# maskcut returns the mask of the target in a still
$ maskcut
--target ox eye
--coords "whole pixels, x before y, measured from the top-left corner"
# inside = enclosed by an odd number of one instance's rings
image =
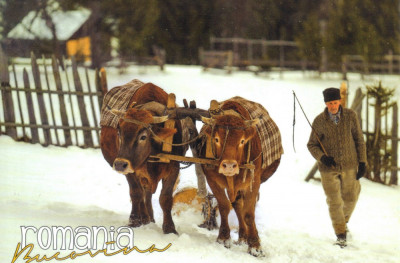
[[[140,138],[140,140],[146,140],[147,138],[147,136],[146,135],[142,135]]]
[[[243,139],[239,142],[242,144],[246,143],[245,142],[245,140]]]
[[[215,138],[215,142],[218,143],[219,143],[219,138]]]

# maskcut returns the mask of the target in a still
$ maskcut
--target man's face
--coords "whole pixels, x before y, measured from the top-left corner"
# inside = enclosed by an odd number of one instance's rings
[[[338,112],[339,108],[340,104],[341,106],[340,100],[332,100],[334,101],[330,101],[325,103],[327,107],[329,112],[333,114],[336,114]]]

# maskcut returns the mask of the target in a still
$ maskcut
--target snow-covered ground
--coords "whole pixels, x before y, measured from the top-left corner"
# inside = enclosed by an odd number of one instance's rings
[[[340,87],[340,74],[328,73],[319,78],[315,73],[284,72],[282,78],[274,72],[257,76],[248,72],[238,72],[228,75],[221,71],[214,70],[204,73],[198,66],[168,66],[164,73],[150,66],[144,70],[132,67],[123,75],[118,75],[115,69],[107,70],[109,87],[123,84],[134,78],[157,84],[168,92],[174,92],[180,105],[183,98],[196,101],[199,108],[208,108],[210,99],[224,100],[237,95],[256,101],[264,105],[281,130],[285,153],[282,158],[281,164],[274,176],[260,187],[260,198],[256,210],[256,222],[266,258],[255,258],[246,253],[248,247],[235,245],[228,249],[215,242],[219,231],[209,231],[196,226],[203,221],[200,212],[189,207],[174,218],[179,235],[164,235],[161,228],[162,214],[158,201],[160,186],[153,198],[156,223],[134,229],[134,245],[141,249],[146,249],[155,244],[157,248],[164,248],[169,244],[173,244],[164,252],[119,254],[114,256],[99,255],[93,258],[88,255],[77,257],[74,262],[193,262],[378,262],[400,262],[400,188],[383,186],[361,179],[362,189],[361,196],[349,226],[351,233],[348,247],[343,250],[333,245],[335,238],[330,221],[321,184],[314,181],[307,183],[303,181],[314,161],[305,146],[311,130],[297,105],[296,111],[295,152],[292,145],[293,103],[292,89],[296,93],[311,121],[324,109],[322,90],[331,86]],[[105,226],[108,230],[112,226],[117,228],[126,224],[131,209],[126,179],[112,170],[104,160],[100,151],[75,147],[63,148],[51,146],[46,147],[14,141],[6,136],[0,136],[0,207],[1,215],[0,262],[11,262],[18,244],[21,240],[21,226],[33,226],[38,229],[43,226],[70,226],[75,229],[79,226]],[[356,88],[382,80],[385,86],[396,88],[396,99],[400,98],[399,76],[369,76],[363,81],[358,74],[349,74],[349,90],[351,103]],[[182,171],[180,187],[196,185],[194,167]],[[59,258],[69,255],[72,251],[42,250],[36,245],[29,256],[33,257],[37,254],[51,256],[60,251]],[[233,212],[230,216],[232,239],[237,239],[237,222]],[[38,243],[31,232],[27,243]],[[26,262],[25,252],[14,262]]]

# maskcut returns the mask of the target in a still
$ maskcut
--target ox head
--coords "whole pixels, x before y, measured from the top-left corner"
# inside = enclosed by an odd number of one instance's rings
[[[208,126],[204,130],[207,136],[211,137],[211,143],[214,150],[215,157],[221,161],[218,168],[218,172],[226,176],[233,176],[240,173],[239,166],[245,162],[245,147],[251,138],[255,135],[256,131],[255,125],[259,123],[259,119],[248,120],[244,120],[240,117],[233,115],[223,115],[219,116],[215,116],[212,118],[206,118],[202,117],[202,121]]]
[[[113,168],[118,172],[124,174],[132,173],[146,168],[146,162],[150,154],[151,154],[161,147],[161,143],[160,141],[176,133],[176,129],[163,128],[161,124],[167,120],[168,116],[157,117],[152,114],[158,110],[156,109],[149,110],[147,107],[136,107],[134,108],[129,108],[126,112],[122,112],[113,110],[112,112],[120,117],[118,129],[119,141],[119,151],[117,157],[114,161]]]

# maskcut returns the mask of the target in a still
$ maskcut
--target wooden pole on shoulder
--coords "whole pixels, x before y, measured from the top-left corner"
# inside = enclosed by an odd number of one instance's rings
[[[341,104],[343,108],[347,108],[347,100],[348,90],[347,83],[344,81],[343,81],[340,86],[340,88]]]

